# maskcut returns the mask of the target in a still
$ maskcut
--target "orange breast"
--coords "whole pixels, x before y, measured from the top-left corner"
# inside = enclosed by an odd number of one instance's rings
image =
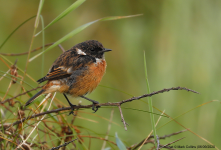
[[[94,64],[81,76],[79,76],[76,80],[77,82],[73,83],[75,84],[71,86],[74,88],[70,89],[69,90],[69,94],[70,94],[74,97],[82,96],[93,91],[98,85],[100,82],[105,72],[106,68],[106,63],[103,59],[102,61],[96,64]]]

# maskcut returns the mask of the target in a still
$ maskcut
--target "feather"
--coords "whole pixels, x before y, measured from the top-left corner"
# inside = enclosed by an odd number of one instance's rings
[[[28,106],[30,104],[39,96],[46,90],[43,89],[37,93],[26,102],[25,106]]]

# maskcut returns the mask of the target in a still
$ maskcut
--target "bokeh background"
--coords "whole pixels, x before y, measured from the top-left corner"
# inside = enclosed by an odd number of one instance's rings
[[[164,1],[164,0],[147,1],[139,0],[133,1],[123,0],[119,1],[107,0],[88,0],[75,10],[45,31],[45,43],[50,43],[56,41],[74,29],[86,23],[103,17],[112,16],[119,16],[139,14],[143,14],[142,16],[131,18],[112,21],[99,22],[89,27],[72,38],[62,43],[63,48],[68,49],[80,42],[91,39],[95,39],[103,43],[104,46],[113,50],[112,52],[106,54],[107,66],[107,71],[100,85],[92,94],[88,95],[89,98],[94,99],[102,103],[107,102],[116,102],[121,100],[130,98],[130,95],[137,96],[147,93],[144,69],[144,51],[146,56],[148,77],[151,91],[155,91],[167,88],[180,86],[189,88],[200,92],[200,95],[185,91],[173,91],[157,95],[152,97],[153,105],[174,118],[186,112],[191,109],[195,109],[176,119],[181,124],[212,143],[219,148],[221,148],[220,140],[221,136],[220,122],[221,112],[220,101],[212,102],[203,106],[196,108],[195,107],[212,100],[220,100],[221,78],[220,76],[221,72],[220,66],[221,62],[221,1],[217,0],[187,0],[183,1],[171,0]],[[135,101],[123,105],[122,107],[132,108],[136,110],[127,109],[123,109],[123,113],[126,121],[130,126],[128,126],[128,132],[124,130],[121,120],[118,108],[114,108],[114,114],[113,121],[117,124],[112,124],[110,132],[110,140],[115,140],[113,135],[117,132],[122,141],[128,146],[139,142],[147,136],[152,129],[150,117],[149,113],[137,110],[148,110],[147,100],[145,97],[142,101]],[[20,24],[32,16],[36,15],[38,9],[39,1],[0,1],[0,42],[2,43],[9,34]],[[88,135],[88,128],[91,136],[99,134],[103,138],[108,128],[108,122],[100,117],[103,117],[109,120],[111,108],[101,108],[94,116],[91,109],[83,110],[80,116],[97,121],[97,123],[82,119],[78,119],[75,124],[84,128],[81,133]],[[33,34],[34,24],[34,18],[17,30],[0,51],[2,53],[18,53],[28,51]],[[57,46],[45,54],[44,65],[42,63],[42,57],[37,58],[28,65],[27,73],[36,80],[46,74],[53,61],[61,54],[61,50]],[[58,15],[75,1],[71,0],[59,1],[49,1],[45,1],[42,13],[45,26],[49,23]],[[166,144],[186,136],[186,138],[176,143],[176,145],[209,145],[204,141],[189,131],[181,134],[161,141],[161,144]],[[157,134],[161,136],[185,129],[173,121],[157,130]],[[18,59],[17,65],[21,68],[25,69],[27,59],[27,55],[16,57],[6,57],[13,62]],[[0,95],[2,98],[9,83],[8,79],[1,80]],[[42,45],[42,36],[40,35],[34,39],[33,48],[36,48]],[[96,140],[92,140],[92,149],[100,149],[103,142]],[[19,93],[19,85],[13,85],[9,93],[14,96]],[[159,122],[158,127],[162,126],[171,119],[164,117]],[[68,104],[61,94],[57,94],[57,98],[63,102],[62,105],[67,106]],[[35,87],[39,85],[26,77],[25,81]],[[77,103],[82,100],[82,104],[89,104],[86,100],[79,99],[76,100],[72,99],[72,103]],[[0,71],[7,71],[8,69],[0,60]],[[22,104],[29,98],[24,96],[20,98]],[[110,88],[114,88],[130,94],[129,95]],[[37,55],[38,51],[30,55],[32,56]],[[67,120],[70,120],[72,116],[67,116]],[[41,23],[38,30],[41,31]],[[32,89],[28,85],[27,90]],[[160,114],[158,110],[153,111]],[[156,121],[159,116],[155,116]],[[106,88],[102,86],[112,87]]]

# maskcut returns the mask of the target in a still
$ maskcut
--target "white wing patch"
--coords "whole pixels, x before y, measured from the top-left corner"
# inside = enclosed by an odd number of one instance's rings
[[[72,71],[72,67],[70,67],[69,69],[68,67],[67,73],[69,73],[69,75]]]
[[[52,81],[51,81],[53,85],[48,88],[45,92],[45,93],[49,93],[58,91],[59,90],[61,86],[60,85],[60,81],[58,80],[54,80]]]
[[[82,50],[77,48],[77,53],[80,55],[86,55],[86,53],[82,51]]]
[[[51,86],[47,89],[45,93],[49,93],[58,91],[59,90],[61,86],[59,85],[53,85]]]

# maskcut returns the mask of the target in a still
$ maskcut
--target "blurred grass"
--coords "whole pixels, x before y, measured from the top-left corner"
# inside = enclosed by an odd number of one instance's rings
[[[147,97],[149,110],[150,111],[150,115],[152,128],[151,134],[152,132],[154,136],[155,146],[157,149],[157,135],[158,137],[156,130],[156,125],[154,117],[152,98],[151,97]],[[148,79],[148,74],[146,60],[145,51],[144,54],[144,66],[145,76],[147,89],[147,93],[149,94],[151,93],[150,88],[149,82]],[[149,135],[151,135],[150,133]],[[142,145],[143,147],[143,144]]]
[[[107,65],[107,70],[100,86],[91,94],[87,97],[103,102],[111,101],[112,102],[123,100],[132,97],[111,89],[102,86],[106,86],[120,90],[135,96],[138,96],[146,93],[146,86],[143,65],[143,50],[146,54],[148,74],[151,89],[155,91],[165,88],[180,86],[187,87],[201,93],[200,95],[182,91],[172,91],[168,93],[160,94],[153,97],[153,105],[162,110],[174,118],[196,107],[201,104],[214,100],[220,100],[221,79],[220,81],[221,47],[220,39],[221,33],[221,11],[220,13],[221,2],[217,0],[210,1],[202,0],[193,0],[178,1],[174,0],[160,1],[144,1],[140,0],[134,1],[106,1],[99,0],[95,1],[87,1],[77,9],[52,26],[45,30],[45,43],[53,42],[72,30],[90,21],[108,16],[113,16],[137,14],[143,13],[143,16],[129,19],[125,19],[111,22],[101,22],[86,29],[69,40],[62,43],[62,46],[67,49],[80,42],[90,39],[96,39],[103,43],[104,46],[114,50],[106,55]],[[219,148],[221,147],[220,142],[220,117],[221,113],[220,102],[213,102],[198,108],[176,119],[177,121],[214,144]],[[28,1],[24,3],[21,1],[12,2],[2,1],[0,7],[1,32],[0,37],[0,43],[20,24],[32,16],[36,15],[39,1]],[[119,136],[126,146],[140,142],[143,138],[147,136],[152,129],[150,122],[149,114],[138,111],[132,111],[128,109],[123,109],[124,116],[127,123],[130,124],[127,131],[113,124],[110,133],[110,139],[114,142],[114,133],[117,131]],[[18,53],[28,51],[32,36],[33,30],[34,20],[30,20],[10,37],[8,42],[2,47],[1,52],[8,53]],[[41,13],[44,18],[44,24],[48,24],[54,18],[74,2],[71,1],[45,1],[44,6]],[[98,121],[99,123],[90,122],[78,119],[74,124],[82,127],[83,133],[87,135],[87,129],[104,136],[109,122],[90,114],[89,119]],[[180,141],[178,145],[206,145],[206,142],[189,132],[165,139],[162,144],[166,144],[177,139],[185,136],[186,138]],[[46,74],[50,66],[53,62],[61,53],[60,48],[54,48],[49,52],[45,54],[44,74]],[[39,66],[42,62],[42,59],[37,59],[30,63],[27,72],[32,77],[37,80],[42,77]],[[184,129],[177,124],[172,122],[157,131],[159,136]],[[146,104],[141,101],[135,101],[122,106],[140,110],[147,110]],[[101,109],[95,114],[109,119],[110,109]],[[27,55],[23,56],[19,56],[18,67],[24,69],[26,64]],[[9,83],[9,79],[0,80],[1,86],[0,92],[5,92]],[[42,43],[42,36],[34,38],[33,48],[39,47]],[[18,85],[13,85],[8,94],[15,96],[19,91]],[[115,113],[113,119],[114,122],[121,124],[120,115],[116,107]],[[99,149],[102,145],[100,141],[92,139],[92,148]],[[163,117],[160,121],[158,126],[161,126],[168,122],[168,118]],[[0,61],[0,70],[5,72],[9,69]],[[35,87],[38,85],[30,79],[25,77],[25,81]],[[67,105],[61,94],[57,94],[57,98]],[[13,63],[17,57],[7,57]],[[88,114],[81,113],[81,117],[88,118]],[[20,99],[24,101],[29,98],[23,95]],[[67,116],[66,120],[71,120],[73,116]],[[81,104],[88,104],[84,99]],[[38,53],[32,53],[31,57],[35,56]],[[91,110],[83,110],[91,114]],[[90,140],[85,140],[86,146]],[[29,86],[23,85],[29,90]],[[77,104],[77,100],[71,100]],[[1,98],[5,94],[0,94]]]

